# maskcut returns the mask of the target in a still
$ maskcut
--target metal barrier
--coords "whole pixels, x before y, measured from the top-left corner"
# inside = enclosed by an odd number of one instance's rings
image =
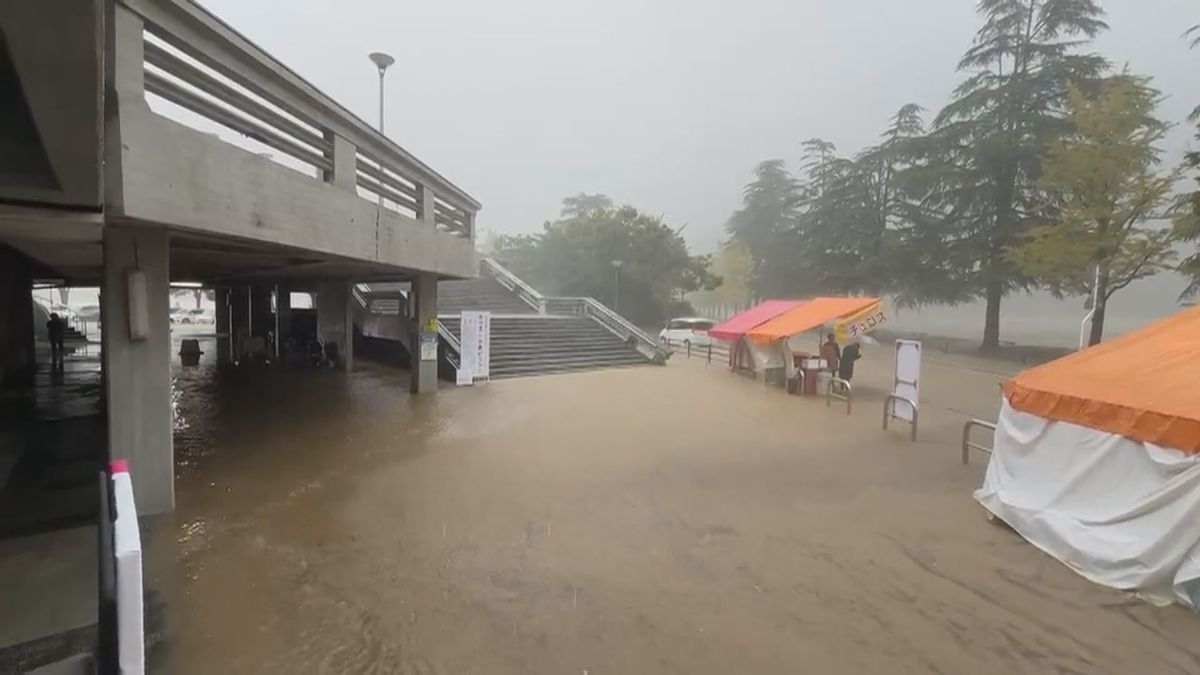
[[[915,443],[918,429],[919,410],[915,402],[908,398],[894,394],[889,394],[885,400],[883,408],[882,429],[886,431],[888,427],[888,422],[889,418],[894,418],[903,421],[908,421],[894,414],[892,404],[896,401],[901,401],[908,404],[912,410],[913,416],[911,423],[911,441]]]
[[[804,370],[797,370],[795,375],[796,385],[796,392],[802,396],[805,389],[806,377]]]
[[[668,340],[662,341],[669,349],[682,348],[686,358],[690,359],[694,356],[705,359],[706,364],[711,364],[714,356],[721,357],[722,355],[728,360],[729,349],[727,346],[710,341],[707,345],[694,345],[689,341]]]
[[[972,448],[992,455],[993,448],[971,441],[970,436],[972,428],[979,427],[990,429],[994,432],[996,429],[996,425],[979,419],[972,419],[964,424],[962,435],[962,444],[961,448],[963,465],[969,464],[969,452]]]
[[[852,388],[850,382],[840,378],[834,377],[830,379],[827,387],[826,398],[827,408],[831,406],[834,399],[845,401],[847,415],[850,415],[852,410]],[[840,389],[840,391],[835,391],[835,389]],[[798,371],[802,374],[804,371]]]

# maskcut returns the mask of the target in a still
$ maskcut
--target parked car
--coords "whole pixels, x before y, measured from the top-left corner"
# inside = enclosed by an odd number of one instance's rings
[[[188,310],[181,307],[171,307],[169,314],[170,322],[173,324],[180,323],[184,323],[184,319],[188,314]]]
[[[660,341],[666,344],[689,346],[706,346],[712,343],[712,339],[708,334],[708,330],[712,328],[715,323],[713,320],[701,317],[682,317],[670,319],[667,325],[659,334]]]
[[[180,323],[189,324],[205,324],[214,322],[213,316],[206,310],[201,308],[190,309],[185,311],[180,319]]]

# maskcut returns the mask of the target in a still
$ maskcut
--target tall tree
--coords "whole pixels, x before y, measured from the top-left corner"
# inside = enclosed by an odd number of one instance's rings
[[[1035,227],[1007,253],[1012,264],[1058,294],[1094,293],[1095,301],[1089,344],[1097,344],[1102,340],[1107,303],[1111,296],[1134,281],[1164,270],[1174,258],[1172,232],[1147,223],[1159,216],[1177,175],[1157,172],[1158,155],[1156,144],[1163,138],[1167,126],[1153,116],[1160,96],[1143,79],[1125,74],[1107,79],[1093,97],[1074,86],[1070,91],[1067,117],[1074,131],[1050,145],[1040,182],[1052,201],[1055,220]]]
[[[603,194],[591,194],[580,192],[573,196],[563,199],[561,214],[565,219],[584,215],[592,211],[601,211],[610,209],[614,206],[611,198]]]
[[[809,262],[816,270],[817,285],[822,291],[881,294],[896,288],[907,258],[900,246],[905,230],[920,219],[919,205],[908,187],[907,171],[912,166],[913,146],[925,133],[921,107],[911,103],[902,107],[892,119],[879,144],[863,150],[850,161],[834,157],[830,145],[819,142],[810,147],[818,153],[810,165],[807,210],[801,217],[808,238],[821,249]]]
[[[799,183],[790,173],[781,159],[763,161],[754,169],[754,180],[743,190],[743,205],[727,222],[726,229],[732,241],[744,248],[753,262],[750,284],[759,297],[787,292],[787,281],[793,266],[789,252],[795,248],[794,234],[801,196]]]
[[[1045,216],[1045,199],[1038,182],[1042,159],[1049,143],[1068,129],[1062,113],[1069,81],[1085,82],[1096,79],[1107,65],[1101,56],[1079,52],[1106,27],[1102,10],[1094,0],[980,0],[978,10],[984,22],[958,68],[970,74],[935,120],[933,135],[940,155],[947,160],[940,182],[931,192],[944,200],[935,210],[954,215],[955,231],[944,247],[944,260],[958,267],[947,275],[958,279],[963,289],[987,302],[981,349],[993,349],[999,345],[1001,300],[1014,289],[1030,287],[1034,282],[1006,257],[1005,251],[1020,240],[1030,224]]]
[[[605,207],[597,203],[581,210],[575,198],[566,198],[564,205],[564,217],[546,224],[540,234],[500,237],[494,255],[516,273],[547,293],[575,296],[590,296],[610,303],[615,295],[617,280],[613,262],[619,260],[620,312],[640,325],[655,325],[677,309],[678,299],[682,294],[701,289],[715,288],[721,280],[709,272],[709,256],[691,256],[678,228],[669,227],[661,218],[643,213],[630,206]]]
[[[1176,204],[1174,223],[1176,237],[1184,241],[1193,242],[1200,240],[1200,189],[1182,194]],[[1189,286],[1182,292],[1184,297],[1193,296],[1200,293],[1200,252],[1196,252],[1184,259],[1177,269],[1191,280]],[[1183,163],[1184,169],[1189,172],[1196,183],[1200,185],[1200,152],[1192,151],[1186,154]],[[1192,27],[1183,35],[1189,40],[1189,47],[1193,49],[1200,45],[1200,24]],[[1200,106],[1193,109],[1188,121],[1194,123],[1200,121]],[[1200,129],[1195,136],[1200,141]]]

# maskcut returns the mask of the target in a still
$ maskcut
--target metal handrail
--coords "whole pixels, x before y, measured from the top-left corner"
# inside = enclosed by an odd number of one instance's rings
[[[723,353],[728,359],[729,347],[725,345],[715,343],[715,341],[710,340],[708,344],[702,346],[696,345],[695,350],[701,358],[705,358],[707,364],[711,364],[714,353],[719,356]],[[693,343],[686,340],[681,341],[677,340],[666,339],[661,342],[669,349],[673,350],[678,347],[683,347],[686,358],[691,359],[693,355]]]
[[[974,442],[970,440],[971,429],[978,427],[990,429],[994,433],[997,427],[996,424],[977,419],[971,419],[964,424],[962,435],[961,460],[963,465],[969,465],[969,450],[973,449],[981,451],[990,455],[993,451],[993,447]]]
[[[834,399],[845,401],[847,415],[850,415],[852,410],[852,388],[850,382],[844,379],[832,377],[827,386],[826,398],[827,408],[831,406]],[[842,392],[835,392],[835,385],[840,385]]]
[[[919,410],[915,402],[909,398],[895,394],[889,394],[885,399],[883,408],[882,429],[886,431],[888,427],[888,422],[889,418],[893,418],[908,422],[908,421],[892,413],[889,405],[896,401],[902,401],[906,403],[910,406],[913,413],[913,418],[910,423],[911,425],[911,441],[915,443],[918,429]]]
[[[522,300],[542,314],[546,313],[546,302],[547,298],[491,257],[481,257],[480,262],[481,271],[485,272],[504,287],[516,293]]]
[[[611,332],[625,340],[633,340],[644,355],[658,362],[665,362],[669,354],[658,341],[653,339],[636,326],[606,306],[592,298],[578,298],[582,309],[580,314],[591,317]]]

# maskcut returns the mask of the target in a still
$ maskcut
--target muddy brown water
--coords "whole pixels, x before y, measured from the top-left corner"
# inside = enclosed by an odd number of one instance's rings
[[[177,510],[147,531],[147,583],[164,607],[154,669],[174,673],[937,673],[1200,673],[1200,619],[1180,608],[1158,609],[1084,580],[1002,528],[988,524],[970,496],[983,471],[982,460],[962,468],[955,439],[965,415],[993,415],[1000,370],[965,361],[927,363],[921,440],[910,444],[905,429],[879,430],[880,397],[889,375],[883,349],[861,362],[855,412],[780,393],[697,362],[508,381],[410,398],[404,373],[366,363],[354,374],[246,372],[219,377],[206,366],[177,374]]]

